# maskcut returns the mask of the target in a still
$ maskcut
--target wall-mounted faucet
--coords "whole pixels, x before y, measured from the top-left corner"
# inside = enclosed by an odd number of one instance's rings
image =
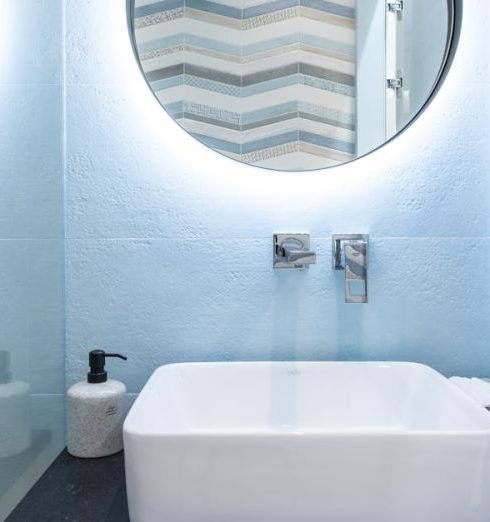
[[[367,270],[368,248],[368,235],[358,234],[351,234],[347,235],[332,235],[332,252],[333,270],[345,270],[345,303],[367,303]]]
[[[316,264],[316,254],[310,248],[310,238],[309,234],[274,234],[273,239],[273,269],[305,269],[311,264]]]

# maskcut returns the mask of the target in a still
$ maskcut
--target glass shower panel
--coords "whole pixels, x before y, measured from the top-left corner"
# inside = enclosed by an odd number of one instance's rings
[[[447,50],[449,15],[447,0],[434,0],[430,2],[423,0],[406,0],[398,3],[385,0],[365,0],[357,3],[356,33],[357,39],[356,75],[357,87],[357,155],[364,155],[397,134],[413,120],[414,116],[425,104],[435,84]]]
[[[64,269],[62,155],[62,0],[23,0],[3,3],[0,27],[0,323],[0,521],[4,519],[40,476],[64,446],[64,298],[63,291]]]
[[[387,88],[386,107],[386,139],[394,136],[411,121],[418,108],[423,106],[431,91],[437,78],[436,74],[444,60],[446,51],[448,20],[447,0],[434,0],[430,2],[423,0],[405,0],[400,12],[387,12],[386,33],[386,58],[387,78],[395,79],[400,81],[400,86],[396,88]]]
[[[412,0],[404,3],[404,10],[400,30],[400,36],[401,44],[398,52],[400,56],[400,66],[403,76],[403,87],[398,97],[397,122],[397,130],[403,129],[411,120],[415,109],[422,106],[433,86],[435,80],[434,73],[443,61],[446,50],[448,21],[447,0],[433,0],[429,3],[425,0]]]

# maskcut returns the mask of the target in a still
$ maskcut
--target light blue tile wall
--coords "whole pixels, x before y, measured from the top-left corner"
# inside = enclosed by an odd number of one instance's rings
[[[4,520],[9,511],[39,477],[64,446],[63,394],[64,390],[64,280],[62,124],[62,26],[63,0],[17,0],[2,3],[0,26],[0,324],[0,350],[10,351],[14,379],[29,383],[31,398],[30,427],[33,445],[20,457],[0,458],[0,468],[9,470],[8,480],[0,481],[0,520]],[[2,446],[0,452],[3,456],[8,451]],[[8,443],[3,436],[2,444]]]
[[[490,5],[484,0],[466,1],[460,48],[445,85],[424,115],[403,135],[387,147],[357,162],[330,170],[301,174],[273,173],[237,163],[203,147],[177,126],[153,98],[138,70],[126,31],[124,0],[67,0],[67,309],[68,384],[85,376],[87,351],[94,346],[127,353],[129,362],[111,362],[112,375],[128,383],[129,391],[136,394],[156,366],[174,361],[256,359],[393,359],[425,362],[448,374],[490,376],[490,331],[487,327],[490,311],[490,96],[490,59],[484,45]],[[330,234],[343,232],[370,232],[370,303],[364,307],[343,304],[341,275],[331,272]],[[306,273],[277,273],[271,269],[271,235],[278,231],[310,231],[319,262]]]

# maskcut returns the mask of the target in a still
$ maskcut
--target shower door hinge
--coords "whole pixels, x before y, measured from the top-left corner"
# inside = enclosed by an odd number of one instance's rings
[[[388,10],[391,12],[400,13],[402,12],[404,8],[404,4],[403,0],[388,0]]]
[[[403,78],[401,77],[397,77],[399,78],[395,78],[387,79],[387,87],[391,89],[396,90],[401,89],[403,86]]]

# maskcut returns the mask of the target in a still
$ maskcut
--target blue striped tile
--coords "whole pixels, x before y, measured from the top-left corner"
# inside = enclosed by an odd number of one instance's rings
[[[224,151],[235,154],[240,154],[240,150],[241,148],[240,144],[225,140],[197,133],[191,133],[191,135],[209,147],[217,150]]]
[[[243,55],[246,56],[274,49],[291,45],[300,42],[300,33],[292,33],[280,37],[268,40],[259,41],[256,43],[249,44],[243,47]]]
[[[148,16],[167,11],[182,7],[184,7],[184,0],[163,0],[151,4],[140,6],[136,6],[134,9],[134,18],[140,18],[146,16]]]
[[[302,43],[330,51],[334,51],[355,57],[356,51],[356,47],[353,45],[345,44],[341,42],[323,38],[319,37],[315,35],[309,34],[302,32],[299,37],[299,41]]]
[[[183,101],[180,101],[176,102],[164,105],[164,108],[168,114],[175,118],[178,116],[178,117],[182,117],[184,110],[184,105]]]
[[[304,33],[292,33],[273,39],[260,41],[256,43],[250,44],[243,47],[243,55],[246,56],[262,52],[268,51],[272,49],[289,46],[298,43],[302,43],[328,51],[339,53],[355,57],[356,49],[354,45],[345,44],[341,42],[331,40]]]
[[[236,19],[239,20],[242,18],[242,9],[233,7],[226,5],[217,3],[206,0],[185,0],[185,6],[190,8],[207,12],[214,14]]]
[[[252,141],[242,144],[242,154],[248,153],[263,149],[285,144],[299,140],[299,131],[291,131],[285,133],[261,139]]]
[[[242,52],[242,48],[239,46],[223,42],[186,33],[185,36],[185,42],[190,45],[220,52],[220,53],[227,54],[234,56],[241,56]]]
[[[340,16],[353,19],[355,18],[355,9],[332,2],[324,0],[300,0],[302,6],[314,9],[323,11]]]
[[[298,111],[298,102],[296,101],[266,107],[265,108],[245,113],[242,117],[242,122],[244,125],[273,118],[280,115]]]
[[[184,79],[184,75],[180,74],[182,75],[177,75],[172,77],[156,81],[151,82],[152,89],[156,92],[163,91],[167,89],[181,85],[183,85]]]
[[[163,49],[180,45],[184,43],[184,34],[177,34],[172,36],[164,37],[160,38],[146,42],[138,43],[138,51],[140,55],[146,53],[150,52],[157,49]]]
[[[243,9],[243,19],[246,19],[255,17],[286,9],[293,7],[299,6],[300,3],[299,0],[273,0],[259,5]]]
[[[298,84],[298,76],[296,73],[291,75],[259,83],[242,88],[242,96],[245,97],[251,96],[263,93]]]
[[[323,147],[332,149],[347,153],[354,154],[356,150],[356,146],[354,143],[343,141],[344,140],[335,139],[322,135],[305,131],[299,131],[299,139],[302,141]]]

